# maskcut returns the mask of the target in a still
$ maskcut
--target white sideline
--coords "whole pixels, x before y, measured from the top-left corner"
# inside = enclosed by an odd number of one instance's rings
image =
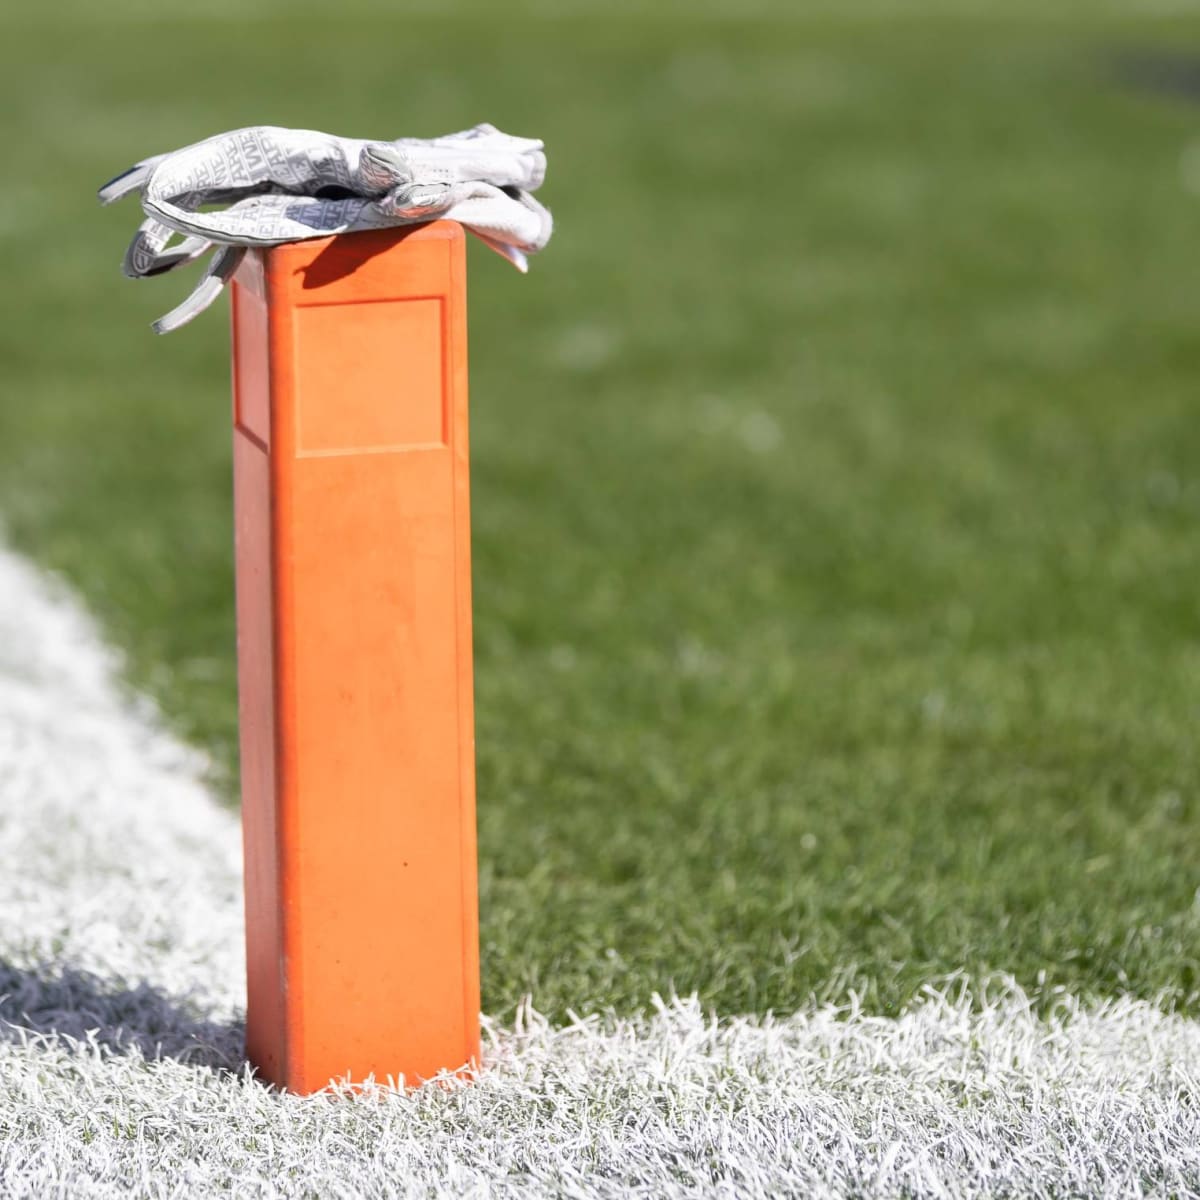
[[[1128,998],[1088,1007],[1066,996],[1051,1019],[1038,1019],[1017,987],[1000,983],[973,1004],[963,988],[934,991],[898,1020],[824,1008],[780,1020],[706,1017],[693,1001],[660,1002],[641,1021],[594,1017],[554,1029],[529,1009],[513,1030],[488,1026],[487,1069],[474,1084],[307,1099],[279,1095],[247,1078],[240,1065],[241,937],[238,825],[197,783],[197,758],[163,732],[146,706],[122,699],[113,681],[114,661],[73,599],[0,548],[0,1193],[6,1196],[375,1195],[572,1196],[1200,1195],[1200,1026]]]

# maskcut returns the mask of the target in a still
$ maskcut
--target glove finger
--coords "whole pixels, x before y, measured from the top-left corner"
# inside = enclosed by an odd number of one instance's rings
[[[346,232],[353,228],[371,228],[386,224],[382,219],[362,224],[364,215],[375,206],[372,201],[355,196],[334,200],[287,194],[270,194],[247,197],[220,211],[191,212],[146,201],[144,206],[161,222],[180,232],[224,244],[271,245],[326,236]]]
[[[122,266],[123,275],[130,278],[140,278],[160,274],[195,260],[212,244],[203,238],[189,236],[176,246],[166,249],[167,243],[176,235],[176,231],[149,217],[138,229],[127,250]]]
[[[473,180],[488,182],[498,186],[516,186],[531,190],[538,188],[545,179],[546,161],[543,140],[534,138],[521,138],[506,134],[489,124],[480,124],[471,129],[431,139],[401,138],[391,144],[403,148],[412,166],[412,179],[421,182],[467,182]]]
[[[505,243],[496,240],[475,229],[471,229],[472,233],[485,245],[514,265],[520,273],[524,274],[528,273],[528,258],[525,252]]]
[[[529,190],[537,188],[544,182],[546,170],[546,156],[540,148],[518,151],[507,145],[490,146],[481,141],[449,146],[416,146],[404,148],[410,165],[411,176],[415,181],[424,183],[443,182],[449,183],[484,182],[498,187],[513,186]]]
[[[410,162],[407,153],[395,144],[384,142],[373,142],[364,145],[360,154],[358,171],[360,192],[365,195],[378,195],[414,181]]]
[[[476,181],[451,185],[415,185],[399,188],[372,206],[380,218],[375,224],[393,225],[432,220],[440,216],[456,220],[492,243],[508,246],[524,253],[532,253],[543,248],[551,237],[553,222],[550,212],[528,193],[516,188],[502,189],[493,185]],[[501,251],[519,266],[515,258]],[[365,223],[354,228],[366,228]]]
[[[160,334],[171,332],[192,320],[211,305],[220,294],[239,266],[246,252],[245,246],[223,246],[214,255],[205,273],[190,294],[177,306],[152,324],[153,331]]]
[[[377,206],[385,218],[397,218],[404,221],[431,220],[444,211],[454,202],[454,194],[456,189],[445,183],[424,184],[420,183],[403,185],[396,188],[378,201]]]
[[[162,154],[142,160],[104,184],[97,192],[99,202],[106,206],[143,187],[151,172],[168,155]]]
[[[410,146],[461,148],[466,143],[486,144],[495,147],[503,146],[509,151],[517,153],[544,149],[544,139],[532,138],[524,138],[504,133],[489,123],[481,123],[468,129],[429,139],[405,138],[397,139],[396,144]]]
[[[473,231],[493,241],[512,246],[526,253],[533,253],[545,247],[553,231],[552,214],[533,197],[518,189],[500,189],[478,184],[469,194],[453,205],[444,215],[458,221]]]

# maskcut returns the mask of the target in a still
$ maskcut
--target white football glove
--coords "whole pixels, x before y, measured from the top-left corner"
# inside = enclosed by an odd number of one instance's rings
[[[457,220],[524,272],[528,255],[545,247],[552,233],[552,216],[530,193],[544,182],[546,160],[541,140],[511,137],[486,124],[441,138],[371,141],[269,126],[250,127],[221,134],[170,153],[145,159],[99,189],[99,200],[105,205],[137,190],[147,216],[127,250],[122,270],[129,277],[147,277],[190,263],[217,244],[218,248],[199,284],[182,304],[153,324],[160,334],[180,327],[210,305],[238,267],[247,246],[265,246],[344,233],[414,224],[442,217]],[[215,203],[227,207],[201,212]],[[183,241],[168,245],[177,233]]]

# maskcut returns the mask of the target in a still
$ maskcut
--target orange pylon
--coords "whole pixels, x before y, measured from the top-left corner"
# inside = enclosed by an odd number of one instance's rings
[[[247,1054],[262,1078],[301,1093],[324,1088],[331,1080],[403,1077],[409,1084],[474,1062],[479,1053],[479,988],[474,770],[464,233],[456,223],[439,223],[250,251],[233,282],[234,463],[239,697],[248,969]]]

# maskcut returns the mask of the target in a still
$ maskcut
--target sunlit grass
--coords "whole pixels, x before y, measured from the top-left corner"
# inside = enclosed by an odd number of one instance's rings
[[[1185,96],[1134,89],[1118,66],[1125,53],[1184,52],[1200,43],[1200,24],[1184,20],[865,18],[582,21],[369,13],[263,18],[245,35],[246,4],[224,21],[86,22],[86,36],[52,37],[38,20],[3,39],[9,179],[0,195],[0,262],[10,306],[0,330],[0,513],[16,543],[76,582],[176,725],[231,769],[236,731],[226,329],[219,310],[165,340],[146,328],[187,286],[171,278],[130,285],[117,271],[136,208],[95,209],[94,187],[137,158],[241,123],[276,122],[356,134],[434,134],[483,120],[548,139],[556,240],[523,280],[482,249],[471,261],[475,606],[485,1007],[507,1013],[526,990],[550,1014],[611,1003],[626,1011],[673,987],[730,1011],[784,1010],[856,987],[876,1010],[894,1011],[931,975],[1006,969],[1024,985],[1195,1000],[1200,947],[1197,764],[1200,441],[1194,256],[1200,212],[1180,164],[1200,124]]]

